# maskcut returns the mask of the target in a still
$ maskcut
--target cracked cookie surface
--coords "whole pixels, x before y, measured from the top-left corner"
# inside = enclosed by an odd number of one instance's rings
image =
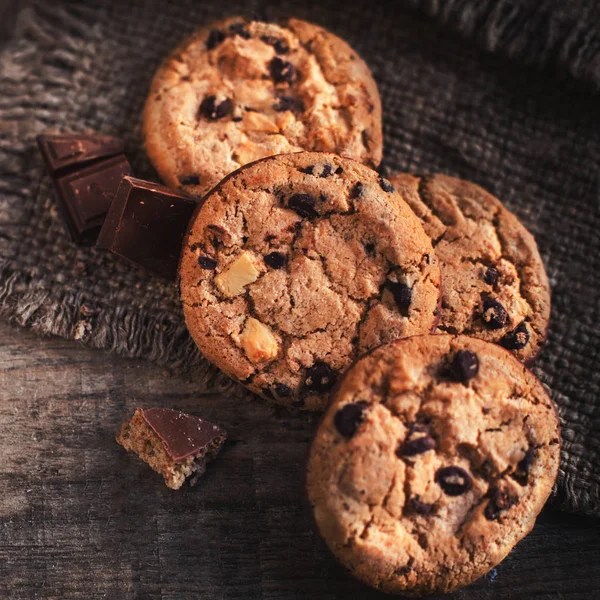
[[[285,405],[315,410],[321,410],[338,377],[359,355],[381,343],[433,330],[440,293],[440,272],[430,241],[418,219],[394,189],[374,171],[357,162],[327,153],[298,153],[267,158],[238,170],[207,195],[191,224],[184,245],[180,267],[181,293],[187,327],[204,355],[231,376],[264,397]]]
[[[376,168],[382,158],[381,104],[377,88],[367,65],[346,42],[318,26],[293,18],[280,25],[234,17],[199,30],[172,52],[158,69],[145,105],[143,126],[146,150],[162,179],[170,186],[200,197],[214,187],[223,177],[249,162],[272,155],[309,150],[335,152]]]
[[[442,175],[420,178],[405,174],[399,174],[389,178],[422,221],[426,231],[431,238],[441,266],[444,285],[438,330],[446,333],[471,335],[502,345],[522,361],[529,362],[535,358],[546,338],[550,315],[550,289],[544,266],[533,237],[513,214],[496,198],[475,184]]]
[[[316,432],[309,451],[307,489],[317,529],[339,561],[365,583],[388,592],[417,594],[450,591],[475,580],[503,559],[514,545],[530,531],[552,489],[560,459],[560,431],[555,407],[536,377],[509,353],[497,345],[466,336],[432,335],[397,341],[378,348],[360,359],[346,374],[335,393]]]

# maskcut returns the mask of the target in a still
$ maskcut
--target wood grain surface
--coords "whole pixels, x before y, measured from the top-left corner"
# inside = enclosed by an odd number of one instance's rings
[[[151,364],[118,358],[65,340],[40,338],[27,331],[0,323],[0,464],[2,484],[0,499],[0,599],[158,599],[167,600],[208,599],[324,600],[385,597],[353,581],[334,561],[312,533],[303,498],[303,461],[315,417],[270,407],[258,400],[241,404],[228,397],[202,394],[192,381],[170,376]],[[600,523],[595,519],[544,511],[533,533],[496,569],[475,584],[447,598],[464,599],[592,599],[600,597]],[[227,428],[230,441],[196,486],[175,492],[166,488],[158,475],[115,443],[114,436],[120,424],[137,407],[166,406],[198,414]]]

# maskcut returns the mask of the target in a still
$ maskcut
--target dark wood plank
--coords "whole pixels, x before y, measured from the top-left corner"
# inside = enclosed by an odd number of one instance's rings
[[[39,338],[29,332],[0,323],[0,475],[4,487],[0,499],[0,598],[16,599],[46,598],[50,599],[133,598],[178,600],[201,599],[332,600],[346,598],[385,598],[353,581],[332,559],[312,533],[304,504],[302,482],[304,455],[315,417],[270,407],[258,400],[241,402],[231,395],[205,394],[189,379],[167,376],[152,364],[121,359],[64,340]],[[448,599],[591,599],[600,596],[600,525],[597,520],[545,511],[533,533],[491,574]],[[159,477],[117,445],[113,438],[120,424],[138,406],[168,406],[194,412],[225,426],[232,440],[198,485],[175,492],[166,489]]]

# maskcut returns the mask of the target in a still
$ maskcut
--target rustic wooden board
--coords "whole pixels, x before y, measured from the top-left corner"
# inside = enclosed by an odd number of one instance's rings
[[[259,400],[240,404],[228,397],[202,394],[190,380],[166,376],[152,364],[121,359],[64,340],[39,338],[29,332],[0,323],[0,475],[3,484],[0,499],[0,597],[13,600],[38,598],[57,599],[133,598],[173,600],[206,599],[332,600],[338,598],[385,598],[353,581],[337,566],[311,532],[303,501],[302,475],[304,456],[314,419],[304,414],[270,408]],[[545,511],[533,533],[492,574],[448,599],[591,599],[600,597],[600,525],[597,520]],[[199,414],[226,427],[231,441],[196,487],[173,492],[139,460],[127,454],[113,441],[118,426],[138,406],[168,406]]]

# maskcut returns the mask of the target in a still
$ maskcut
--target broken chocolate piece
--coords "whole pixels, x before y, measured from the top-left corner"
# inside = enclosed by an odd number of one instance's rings
[[[179,489],[187,478],[193,476],[189,483],[193,485],[206,469],[206,463],[217,455],[226,438],[226,431],[198,417],[170,409],[162,408],[142,409],[138,408],[130,421],[123,425],[116,441],[127,450],[135,453],[153,469],[162,475],[167,486],[172,489]]]
[[[211,29],[207,38],[206,45],[207,50],[212,50],[224,41],[226,37],[225,33],[217,29]]]
[[[126,158],[122,154],[106,160],[101,160],[81,169],[59,177],[54,182],[57,193],[58,206],[63,218],[74,241],[81,244],[92,244],[97,237],[110,205],[123,177],[132,174],[132,170]]]
[[[67,170],[99,159],[111,157],[124,152],[124,145],[123,141],[115,137],[100,135],[72,134],[40,134],[36,139],[48,171],[52,175],[64,174]]]
[[[315,197],[309,194],[303,193],[298,193],[291,196],[288,201],[288,208],[292,209],[301,217],[309,218],[318,216],[318,213],[315,209],[317,201]]]
[[[97,247],[108,250],[167,279],[175,279],[183,238],[192,215],[197,206],[196,202],[185,196],[177,193],[165,186],[126,176],[119,187],[106,218],[97,242]]]
[[[393,296],[396,304],[401,314],[407,317],[409,313],[409,309],[412,302],[412,290],[408,285],[402,282],[396,282],[388,280],[385,285],[389,289]]]

